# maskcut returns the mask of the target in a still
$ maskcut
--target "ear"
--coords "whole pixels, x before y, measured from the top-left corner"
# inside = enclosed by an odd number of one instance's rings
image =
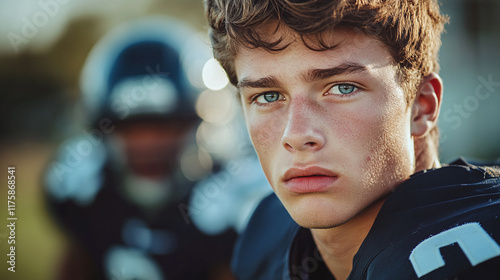
[[[411,132],[413,136],[418,137],[424,136],[436,126],[441,105],[443,84],[439,75],[434,72],[424,77],[420,85],[412,107],[412,113]]]

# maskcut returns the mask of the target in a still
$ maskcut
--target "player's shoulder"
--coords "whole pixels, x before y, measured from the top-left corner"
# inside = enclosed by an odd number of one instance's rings
[[[390,279],[396,275],[409,279],[456,279],[486,279],[493,268],[500,274],[500,267],[492,264],[497,264],[500,257],[500,183],[497,168],[472,165],[463,159],[438,169],[424,171],[416,174],[396,188],[393,194],[389,195],[364,243],[361,247],[355,260],[356,270],[352,279]],[[471,272],[478,277],[469,278]],[[395,269],[387,270],[388,265]]]
[[[466,165],[477,169],[481,171],[485,174],[485,178],[493,178],[500,179],[500,157],[496,160],[491,161],[471,160],[466,160],[462,158],[460,158],[450,164]]]
[[[295,235],[299,227],[293,220],[275,194],[272,193],[261,201],[255,210],[249,222],[245,231],[239,238],[234,251],[232,264],[232,268],[239,280],[252,279],[281,279],[287,259],[287,253]]]
[[[49,199],[54,203],[61,203],[67,201],[72,201],[79,205],[87,205],[92,202],[102,186],[104,178],[102,172],[107,159],[107,154],[104,144],[91,136],[85,135],[80,135],[69,139],[62,143],[51,160],[47,165],[43,180],[45,191]]]
[[[500,179],[500,162],[489,162],[469,161],[462,158],[460,158],[448,164],[444,164],[441,168],[425,170],[414,174],[411,176],[409,182],[414,184],[425,182],[427,186],[431,187],[438,185],[449,185],[468,184],[474,186],[481,187],[476,183],[480,183],[486,180],[493,179],[487,182],[490,183],[498,183]]]

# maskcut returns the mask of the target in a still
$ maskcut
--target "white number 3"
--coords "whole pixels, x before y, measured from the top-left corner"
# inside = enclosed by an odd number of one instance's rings
[[[500,247],[488,234],[478,222],[458,226],[442,232],[426,239],[416,246],[411,253],[409,258],[418,277],[425,275],[445,265],[445,263],[440,253],[439,249],[454,243],[458,244],[472,265],[474,266],[482,262],[500,255]]]

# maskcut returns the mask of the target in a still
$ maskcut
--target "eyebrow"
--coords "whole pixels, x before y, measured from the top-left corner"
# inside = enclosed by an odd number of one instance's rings
[[[347,74],[360,72],[364,72],[368,71],[367,67],[363,65],[356,63],[348,62],[350,63],[343,63],[337,66],[329,68],[323,69],[312,69],[305,73],[302,78],[306,81],[310,82],[324,79],[343,74]],[[269,76],[254,80],[245,78],[238,82],[237,87],[238,89],[243,88],[267,88],[280,87],[281,84],[278,79],[274,76]]]
[[[354,63],[350,62],[351,63],[343,63],[337,66],[331,68],[323,69],[313,69],[307,72],[303,77],[305,80],[310,82],[324,79],[343,74],[348,74],[368,71],[367,67],[358,63]]]
[[[275,76],[270,76],[262,78],[255,80],[247,79],[245,78],[238,82],[237,87],[238,89],[246,87],[247,88],[267,88],[278,87],[280,86],[280,82],[278,80]]]

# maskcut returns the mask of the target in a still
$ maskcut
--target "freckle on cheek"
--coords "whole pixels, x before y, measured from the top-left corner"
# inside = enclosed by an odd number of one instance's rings
[[[266,147],[272,147],[270,146],[272,139],[272,138],[269,131],[265,129],[254,129],[250,131],[250,133],[253,144],[258,152],[262,152]]]

